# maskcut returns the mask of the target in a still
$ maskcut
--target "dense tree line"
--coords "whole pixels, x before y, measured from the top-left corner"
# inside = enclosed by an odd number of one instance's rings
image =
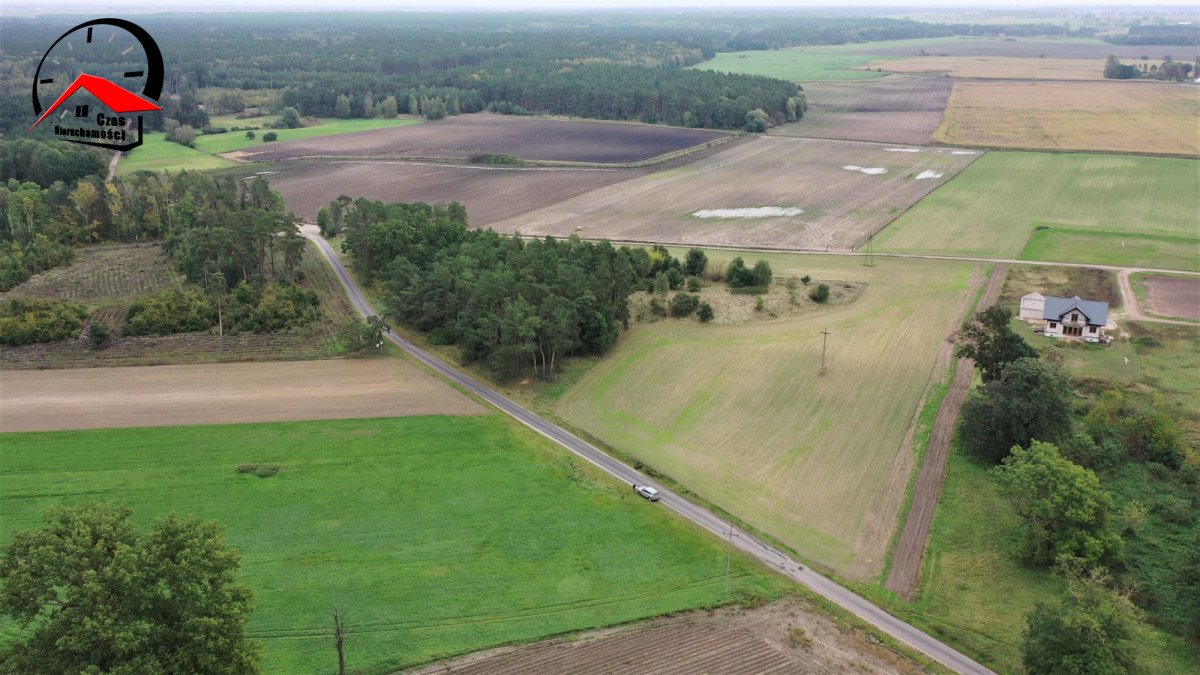
[[[1179,24],[1167,25],[1152,24],[1146,25],[1139,25],[1130,26],[1127,34],[1113,34],[1104,36],[1103,41],[1113,44],[1134,45],[1174,45],[1193,46],[1200,45],[1200,25],[1191,24],[1183,25]]]
[[[60,141],[45,142],[33,139],[6,140],[0,137],[0,182],[6,183],[13,179],[19,183],[31,182],[45,189],[56,182],[70,183],[87,176],[100,175],[105,171],[108,156],[97,149],[88,146]]]
[[[611,347],[629,318],[628,295],[650,283],[655,265],[646,249],[616,248],[607,242],[592,243],[573,238],[562,242],[551,238],[527,241],[488,230],[468,230],[465,211],[458,205],[397,204],[343,199],[331,204],[330,211],[336,213],[336,225],[345,232],[344,249],[353,256],[353,266],[365,281],[380,284],[386,293],[388,313],[401,324],[428,333],[431,342],[459,345],[466,361],[483,361],[501,377],[553,377],[564,359],[575,354],[601,354]],[[657,266],[669,265],[660,256]]]
[[[1136,79],[1140,78],[1162,80],[1184,81],[1190,79],[1196,68],[1192,63],[1172,61],[1168,55],[1161,65],[1155,64],[1146,64],[1136,65],[1122,64],[1115,55],[1110,55],[1106,61],[1102,75],[1107,79]]]

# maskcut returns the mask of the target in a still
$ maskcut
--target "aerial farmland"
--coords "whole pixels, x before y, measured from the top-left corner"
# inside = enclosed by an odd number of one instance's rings
[[[892,9],[824,14],[821,10],[478,11],[451,2],[437,12],[219,11],[202,4],[81,24],[19,1],[2,19],[0,104],[0,552],[0,670],[19,672],[577,672],[1182,673],[1200,664],[1200,412],[1200,16],[1192,6]],[[112,105],[90,88],[63,95],[74,74],[87,72],[146,102],[135,148],[76,145],[27,120],[31,80],[36,110],[71,99],[54,124],[84,126]],[[1073,311],[1101,332],[1092,340],[1051,328]]]

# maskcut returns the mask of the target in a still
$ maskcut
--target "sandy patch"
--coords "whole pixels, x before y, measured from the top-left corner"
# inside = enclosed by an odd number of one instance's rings
[[[846,170],[858,172],[869,175],[879,175],[887,173],[887,169],[882,167],[862,167],[854,165],[846,165],[841,168]]]
[[[925,170],[927,171],[923,171],[916,176],[916,180],[935,179],[943,177],[944,174],[942,173],[930,170]]]
[[[979,154],[979,151],[965,150],[954,150],[950,151],[950,155],[975,155]]]
[[[909,153],[918,153],[922,151],[918,148],[889,148],[884,151],[890,152]]]
[[[694,212],[692,216],[703,219],[712,218],[752,218],[797,216],[803,214],[803,209],[796,207],[753,207],[748,208],[705,209]]]
[[[392,358],[170,366],[153,366],[0,372],[0,431],[36,431],[95,428],[235,423],[449,414],[480,414],[482,407],[404,360]]]

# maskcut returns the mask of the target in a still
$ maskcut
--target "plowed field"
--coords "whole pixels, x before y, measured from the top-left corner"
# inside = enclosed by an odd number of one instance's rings
[[[783,125],[772,131],[772,135],[827,138],[927,145],[940,124],[953,85],[952,81],[942,78],[889,77],[881,80],[826,82],[805,85],[809,108],[803,119],[796,123]]]
[[[533,235],[567,236],[573,233],[588,238],[677,244],[819,250],[856,248],[912,204],[949,179],[979,154],[957,154],[946,148],[919,149],[827,140],[768,137],[754,139],[687,164],[603,188],[494,225],[495,229]],[[800,215],[701,219],[693,215],[700,210],[766,206],[802,208]]]
[[[634,162],[698,145],[724,137],[724,132],[639,124],[548,119],[481,113],[451,117],[440,121],[411,126],[387,128],[326,137],[258,145],[238,152],[238,157],[258,161],[275,161],[305,157],[337,156],[342,157],[420,157],[465,158],[478,153],[501,153],[529,160],[607,163]]]

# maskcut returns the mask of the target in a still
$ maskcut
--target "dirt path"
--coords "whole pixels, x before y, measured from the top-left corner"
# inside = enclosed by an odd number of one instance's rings
[[[1119,287],[1122,297],[1122,312],[1126,318],[1130,320],[1159,323],[1178,325],[1195,326],[1194,322],[1153,317],[1147,316],[1141,309],[1130,278],[1131,274],[1143,270],[1131,269],[1123,269],[1118,272]]]
[[[916,591],[921,567],[933,518],[940,495],[951,441],[957,419],[974,377],[974,362],[967,358],[959,358],[955,376],[936,416],[923,462],[915,484],[912,504],[899,541],[894,552],[891,571],[884,586],[909,600],[913,599]],[[1002,264],[995,267],[975,311],[987,308],[996,300],[1007,271],[1007,266]]]

